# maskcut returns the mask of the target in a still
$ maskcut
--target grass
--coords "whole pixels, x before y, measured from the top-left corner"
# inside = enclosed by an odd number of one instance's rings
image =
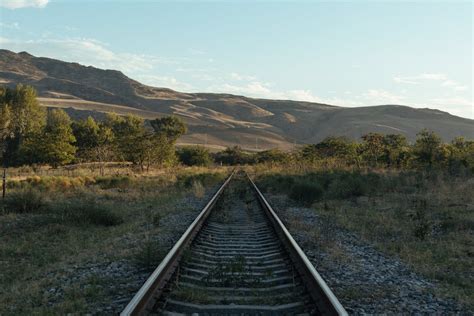
[[[225,178],[227,170],[208,170],[192,168],[166,174],[130,175],[125,180],[124,175],[100,177],[96,176],[84,181],[88,176],[67,177],[62,175],[57,178],[49,176],[45,177],[27,176],[10,181],[6,201],[0,202],[4,211],[0,213],[0,315],[61,314],[85,314],[93,312],[97,306],[109,306],[114,287],[119,279],[97,281],[86,279],[67,283],[63,281],[76,277],[76,269],[91,264],[124,260],[139,271],[155,265],[170,245],[151,244],[161,234],[177,233],[174,227],[167,227],[161,223],[168,215],[188,209],[175,207],[176,200],[188,195],[201,195],[205,190]],[[209,172],[214,175],[200,177],[208,179],[205,185],[197,182],[195,173]],[[193,178],[190,188],[183,188],[182,182],[188,182],[187,177]],[[58,297],[48,291],[55,287],[62,295]],[[29,201],[25,207],[23,201]]]
[[[279,173],[268,172],[260,175],[258,183],[268,192],[288,194],[292,198],[304,202],[305,198],[292,193],[301,181],[318,183],[324,189],[321,198],[311,203],[312,207],[319,215],[324,224],[321,228],[307,227],[297,221],[289,224],[295,229],[309,231],[314,235],[313,242],[324,243],[325,249],[331,249],[337,257],[342,255],[331,237],[331,225],[336,225],[353,232],[387,254],[397,257],[409,265],[417,272],[438,282],[440,294],[454,298],[472,310],[474,309],[474,269],[473,259],[474,255],[472,237],[474,233],[474,182],[470,177],[453,177],[438,173],[392,172],[364,173],[348,171],[322,171],[313,172]]]

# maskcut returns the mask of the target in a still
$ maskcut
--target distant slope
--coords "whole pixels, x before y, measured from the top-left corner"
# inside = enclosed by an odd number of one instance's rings
[[[115,112],[119,114],[131,113],[150,119],[164,115],[175,114],[185,119],[189,127],[189,132],[179,140],[183,143],[194,143],[221,146],[240,145],[247,148],[290,148],[296,143],[313,143],[331,135],[342,135],[357,139],[366,132],[401,133],[413,140],[422,128],[434,130],[447,141],[459,135],[474,139],[474,121],[454,116],[442,111],[427,109],[419,109],[398,105],[387,105],[353,108],[348,108],[300,101],[256,99],[227,94],[197,93],[182,93],[169,89],[146,86],[115,70],[104,70],[47,58],[35,57],[25,52],[17,53],[6,50],[0,50],[0,83],[12,86],[21,83],[32,85],[38,89],[41,104],[45,106],[71,108],[70,113],[76,116],[97,115],[96,113]]]

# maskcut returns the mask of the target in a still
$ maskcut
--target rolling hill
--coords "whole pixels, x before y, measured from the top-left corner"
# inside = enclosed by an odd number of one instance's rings
[[[45,106],[66,108],[73,117],[100,116],[107,111],[122,114],[132,113],[150,119],[165,115],[174,114],[180,116],[188,123],[189,132],[179,140],[183,144],[205,144],[220,148],[227,146],[238,145],[248,149],[264,149],[278,147],[286,150],[296,144],[317,142],[330,135],[342,135],[357,139],[366,132],[398,133],[406,135],[411,141],[415,138],[417,132],[424,128],[432,129],[447,141],[457,136],[463,136],[474,140],[474,121],[437,110],[427,109],[417,109],[400,105],[386,105],[352,108],[298,101],[257,99],[228,94],[198,93],[182,93],[169,89],[148,86],[134,80],[115,70],[104,70],[93,67],[47,58],[33,56],[25,52],[16,53],[8,50],[0,50],[0,84],[12,86],[21,83],[34,86],[38,91],[40,103]]]

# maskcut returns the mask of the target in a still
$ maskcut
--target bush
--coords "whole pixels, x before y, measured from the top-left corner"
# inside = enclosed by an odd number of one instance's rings
[[[333,180],[329,183],[327,195],[331,198],[338,199],[343,199],[365,195],[369,192],[368,179],[360,174],[343,174]]]
[[[159,243],[148,239],[141,246],[136,252],[133,259],[136,265],[148,271],[153,271],[162,260],[165,257],[166,253]]]
[[[104,177],[97,177],[96,180],[96,184],[98,184],[102,189],[121,188],[125,188],[129,186],[131,182],[131,178],[128,176],[108,176]]]
[[[208,186],[213,185],[221,181],[226,176],[220,173],[198,173],[200,174],[195,174],[179,175],[177,179],[177,186],[186,188],[188,189],[193,187],[194,183],[198,182],[205,187]]]
[[[323,193],[323,189],[318,183],[306,181],[298,182],[292,186],[290,192],[289,197],[294,200],[308,206],[314,202],[322,197]]]
[[[110,205],[101,204],[92,198],[75,198],[57,204],[51,207],[54,213],[58,214],[64,221],[74,224],[89,224],[103,226],[114,226],[123,223],[123,218],[114,211]]]
[[[24,188],[19,190],[8,193],[3,204],[7,212],[25,213],[36,212],[40,211],[45,205],[43,197],[39,191],[31,188]]]
[[[206,148],[198,146],[194,146],[192,147],[184,147],[180,148],[177,152],[180,162],[185,165],[190,166],[209,166],[212,162],[212,160],[209,152]]]

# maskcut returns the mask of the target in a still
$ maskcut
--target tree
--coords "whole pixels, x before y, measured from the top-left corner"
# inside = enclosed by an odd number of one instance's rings
[[[413,152],[415,161],[419,166],[426,167],[429,169],[433,168],[437,164],[441,163],[444,159],[444,152],[441,147],[442,142],[440,137],[433,132],[426,129],[424,129],[419,133],[417,134],[417,138],[413,148]]]
[[[407,164],[410,154],[410,150],[409,145],[407,139],[404,135],[396,134],[389,134],[384,136],[383,142],[384,144],[384,151],[383,160],[387,165],[389,167],[395,167],[399,168]]]
[[[11,111],[9,106],[5,104],[1,105],[0,106],[0,158],[2,161],[2,165],[3,163],[4,153],[6,149],[6,142],[8,138],[12,136],[11,126],[11,122],[12,118]]]
[[[54,167],[72,162],[76,151],[76,147],[73,144],[76,140],[73,134],[71,126],[71,118],[62,110],[56,109],[49,112],[47,116],[47,123],[41,136],[41,138],[36,140],[36,144],[39,148],[40,156],[42,161],[48,163]]]
[[[377,167],[377,166],[383,158],[385,152],[384,135],[377,133],[368,133],[361,137],[363,141],[361,147],[362,153],[362,157],[367,161],[369,165],[373,167]]]
[[[111,128],[103,123],[98,123],[90,116],[85,120],[78,121],[72,124],[73,133],[76,139],[77,155],[81,160],[99,162],[100,173],[103,174],[105,163],[114,158],[114,139],[115,137]]]
[[[179,118],[175,116],[167,116],[150,121],[150,123],[156,134],[164,134],[170,141],[174,142],[182,135],[186,133],[186,127],[183,121]]]
[[[215,154],[215,161],[222,164],[229,165],[240,165],[244,164],[251,163],[253,159],[252,158],[249,154],[244,152],[241,147],[237,146],[233,146],[235,147],[229,147],[224,150]]]
[[[137,116],[130,114],[126,116],[119,116],[115,114],[107,114],[104,126],[110,128],[114,136],[114,151],[121,159],[135,163],[137,147],[141,144],[138,143],[145,133],[144,120]]]
[[[257,153],[255,158],[257,163],[281,163],[289,161],[290,157],[289,154],[282,151],[278,149],[270,149],[272,150],[268,150],[262,151]]]
[[[317,144],[304,146],[301,151],[301,155],[304,160],[314,162],[318,160],[326,161],[330,158],[337,161],[342,162],[345,164],[358,164],[359,162],[357,152],[357,144],[351,141],[345,137],[328,137],[324,139],[324,140]]]
[[[41,108],[36,98],[36,91],[32,87],[19,84],[14,90],[7,87],[0,87],[0,106],[3,111],[9,111],[9,129],[7,137],[3,140],[3,163],[9,165],[19,165],[23,163],[28,163],[39,158],[34,155],[30,157],[24,155],[24,152],[28,152],[30,148],[24,148],[32,145],[33,139],[40,134],[46,122],[46,112],[44,108]],[[8,110],[5,110],[7,106]]]
[[[188,166],[209,166],[212,162],[212,160],[209,151],[205,148],[201,146],[189,146],[180,148],[177,152],[180,162]]]
[[[115,144],[117,149],[117,153],[125,160],[129,161],[141,167],[141,171],[148,170],[151,165],[156,164],[162,165],[174,162],[175,158],[174,143],[181,132],[185,130],[185,127],[180,127],[181,120],[165,118],[154,120],[154,126],[153,130],[145,126],[143,119],[133,115],[128,115],[124,117],[113,115],[108,115],[104,124],[111,128],[115,136]]]

